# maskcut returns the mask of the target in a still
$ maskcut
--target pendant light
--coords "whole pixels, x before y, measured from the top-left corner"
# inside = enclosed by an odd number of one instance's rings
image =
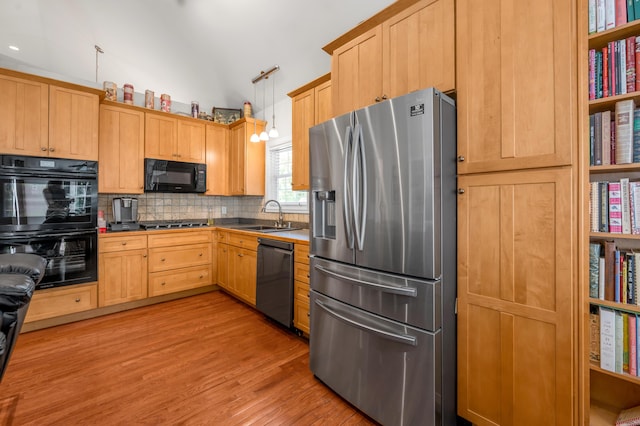
[[[256,120],[255,116],[253,119],[254,121],[254,132],[251,136],[249,141],[255,143],[260,142],[260,138],[257,133]],[[256,105],[256,87],[254,83],[254,105]]]
[[[265,103],[266,93],[265,95],[266,90],[264,86],[265,82],[263,85],[263,121],[265,121],[265,129],[260,133],[259,138],[262,141],[267,141],[269,140],[269,136],[267,132],[266,131],[266,124],[265,107]]]
[[[272,127],[269,132],[269,137],[274,138],[275,138],[279,137],[279,133],[275,125],[275,76],[273,77],[272,88]]]

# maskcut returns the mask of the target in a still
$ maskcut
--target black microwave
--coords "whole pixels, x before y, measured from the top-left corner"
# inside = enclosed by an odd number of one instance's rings
[[[147,158],[145,161],[145,181],[144,192],[183,193],[204,193],[206,190],[206,164],[184,162],[152,159]]]

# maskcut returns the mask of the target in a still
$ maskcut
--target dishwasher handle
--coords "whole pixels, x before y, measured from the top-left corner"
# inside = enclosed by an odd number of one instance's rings
[[[284,250],[291,251],[293,251],[294,245],[293,243],[277,240],[262,238],[258,238],[258,241],[259,245],[277,248]]]

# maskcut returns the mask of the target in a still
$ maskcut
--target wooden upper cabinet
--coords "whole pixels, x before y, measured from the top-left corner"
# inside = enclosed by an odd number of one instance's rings
[[[454,0],[423,0],[394,16],[382,24],[383,46],[383,94],[391,98],[429,87],[434,87],[443,92],[455,90],[455,11]]]
[[[292,190],[309,190],[309,128],[332,118],[332,96],[331,75],[327,74],[287,94],[292,98]]]
[[[368,105],[424,88],[434,87],[446,93],[456,88],[455,67],[455,9],[454,0],[422,0],[406,2],[396,2],[324,48],[332,57],[333,117]]]
[[[291,185],[293,190],[309,190],[309,128],[315,124],[314,113],[314,106],[315,100],[314,87],[299,95],[295,96],[292,100],[292,181]]]
[[[206,142],[205,131],[205,123],[201,121],[199,122],[194,119],[180,119],[177,119],[178,132],[177,145],[177,159],[181,161],[199,163],[205,163]]]
[[[2,153],[40,156],[48,154],[48,101],[49,97],[47,84],[9,76],[0,75],[0,149]]]
[[[145,112],[145,157],[149,158],[169,160],[178,160],[176,151],[177,145],[177,118],[166,115]]]
[[[108,193],[141,194],[144,188],[144,112],[121,106],[102,104],[100,110],[99,157],[99,192]]]
[[[266,123],[262,121],[251,118],[245,118],[235,123],[231,124],[229,136],[229,189],[230,195],[264,195],[265,191],[265,143],[261,141],[257,143],[250,142],[250,136],[256,131],[258,134],[264,130]]]
[[[206,195],[230,195],[229,186],[229,146],[230,132],[227,125],[206,124],[206,154],[207,176],[207,188]]]
[[[578,108],[576,92],[576,14],[573,0],[482,1],[458,0],[456,4],[456,26],[457,98],[459,173],[468,173],[567,165],[572,162],[577,129],[576,112]]]
[[[382,74],[383,63],[382,46],[382,26],[377,26],[333,51],[331,68],[333,115],[336,116],[369,105],[381,99],[383,95]]]
[[[98,160],[99,109],[99,96],[93,93],[84,92],[67,88],[49,85],[49,156],[54,157],[90,160]]]
[[[576,325],[574,276],[576,272],[575,245],[576,216],[571,214],[574,195],[571,168],[550,169],[491,173],[458,177],[458,185],[463,191],[458,198],[458,414],[477,425],[575,425],[578,357],[576,340],[579,334]]]

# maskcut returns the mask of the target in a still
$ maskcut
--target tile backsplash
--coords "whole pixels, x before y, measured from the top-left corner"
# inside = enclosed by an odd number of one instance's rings
[[[98,194],[99,209],[104,211],[107,222],[113,222],[112,199],[122,197],[129,197],[138,199],[138,221],[163,220],[194,219],[237,217],[277,221],[279,213],[262,213],[261,211],[264,201],[264,197],[254,196],[231,197],[215,196],[205,196],[194,194],[146,193],[133,195],[119,194]],[[309,219],[308,214],[293,214],[283,213],[284,222],[299,222],[308,223]],[[226,214],[221,213],[226,207]]]

